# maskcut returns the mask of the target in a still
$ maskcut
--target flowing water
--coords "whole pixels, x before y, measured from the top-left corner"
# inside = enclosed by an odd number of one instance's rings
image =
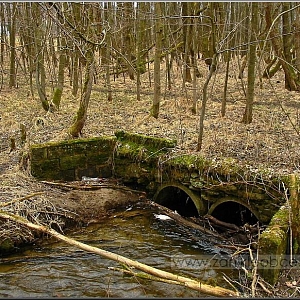
[[[118,263],[52,239],[48,239],[37,246],[23,252],[0,259],[0,297],[116,297],[120,298],[135,297],[208,297],[200,292],[181,286],[149,280],[123,274],[124,273],[107,267],[121,267]],[[203,281],[212,280],[222,287],[231,288],[223,277],[223,272],[232,277],[237,276],[236,270],[197,266],[187,267],[179,258],[195,258],[197,262],[218,256],[227,255],[219,248],[215,247],[215,241],[210,237],[198,232],[194,232],[181,226],[173,220],[162,220],[157,218],[155,209],[140,203],[126,209],[121,213],[119,212],[102,223],[96,224],[70,232],[68,236],[92,246],[98,247],[163,270],[186,276],[191,276]]]

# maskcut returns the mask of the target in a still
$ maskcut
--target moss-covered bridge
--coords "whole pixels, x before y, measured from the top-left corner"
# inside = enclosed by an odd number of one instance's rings
[[[125,184],[145,189],[153,200],[185,216],[195,216],[209,214],[223,221],[241,225],[246,223],[254,224],[258,221],[263,224],[269,224],[272,218],[286,202],[288,193],[283,191],[283,187],[289,187],[289,176],[271,176],[267,171],[239,167],[233,159],[223,160],[222,163],[212,160],[207,160],[199,155],[180,155],[173,149],[177,146],[175,141],[118,131],[114,136],[72,140],[30,146],[30,165],[32,175],[39,179],[46,180],[81,180],[82,176],[95,177],[115,177],[121,179]],[[273,252],[277,253],[279,247],[283,253],[286,246],[286,234],[284,231],[283,237],[275,242]],[[268,237],[261,251],[269,251],[271,242]],[[286,230],[286,223],[279,226],[282,230]]]
[[[268,223],[273,215],[285,201],[280,188],[283,178],[270,178],[265,174],[238,167],[233,160],[224,161],[220,164],[216,162],[203,159],[200,155],[178,155],[172,151],[176,145],[175,141],[118,131],[113,137],[102,137],[72,140],[35,145],[31,146],[31,174],[39,179],[48,180],[81,180],[82,176],[95,177],[116,177],[122,179],[126,185],[136,185],[140,188],[144,188],[155,201],[172,209],[185,216],[192,216],[210,214],[232,223],[261,221],[263,223]]]

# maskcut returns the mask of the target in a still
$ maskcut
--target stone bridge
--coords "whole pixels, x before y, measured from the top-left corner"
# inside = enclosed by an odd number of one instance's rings
[[[274,256],[276,260],[280,260],[286,251],[287,246],[289,223],[289,209],[287,205],[287,198],[291,192],[289,176],[271,175],[265,170],[261,170],[239,167],[233,159],[226,159],[221,162],[214,160],[207,160],[199,155],[180,155],[173,150],[176,145],[175,141],[118,131],[114,136],[62,141],[31,146],[29,154],[31,174],[41,180],[62,180],[66,181],[81,180],[82,176],[95,177],[115,177],[122,180],[124,184],[133,188],[144,189],[154,201],[176,211],[183,216],[196,216],[209,214],[223,221],[239,225],[260,223],[269,225],[260,238],[260,253]],[[275,282],[279,273],[279,269],[265,267],[263,276],[271,283]],[[299,191],[298,178],[293,191]],[[284,193],[283,187],[289,187]],[[296,198],[298,204],[298,192]]]
[[[229,159],[220,163],[206,160],[199,155],[186,155],[176,156],[172,151],[176,145],[175,141],[118,131],[113,137],[102,137],[55,142],[37,145],[32,145],[30,153],[30,165],[32,175],[42,180],[81,180],[82,176],[97,177],[114,177],[122,179],[125,184],[145,189],[150,197],[155,201],[185,216],[193,216],[210,214],[224,221],[238,224],[259,222],[266,224],[285,201],[281,187],[281,182],[285,178],[274,178],[264,174],[238,167],[233,160]]]

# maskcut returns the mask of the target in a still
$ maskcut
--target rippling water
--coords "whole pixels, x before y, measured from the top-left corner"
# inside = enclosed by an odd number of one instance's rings
[[[138,297],[207,297],[204,294],[181,286],[148,280],[126,275],[121,272],[107,268],[110,267],[121,267],[118,263],[94,254],[83,251],[52,239],[48,239],[39,246],[0,260],[0,297]],[[157,268],[186,276],[192,276],[204,281],[214,278],[217,284],[229,288],[222,276],[224,271],[211,268],[185,268],[174,264],[174,258],[194,257],[198,258],[217,255],[221,255],[220,249],[213,247],[214,243],[211,238],[200,233],[194,232],[178,225],[174,220],[159,220],[153,215],[158,212],[152,208],[146,207],[141,204],[137,204],[122,213],[118,213],[101,224],[94,224],[68,234],[72,238],[90,245],[101,248]],[[234,276],[234,270],[226,270],[230,276]]]

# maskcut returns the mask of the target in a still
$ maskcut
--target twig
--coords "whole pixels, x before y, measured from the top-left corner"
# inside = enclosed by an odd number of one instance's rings
[[[5,207],[12,204],[16,202],[19,202],[33,197],[39,195],[46,193],[42,191],[43,192],[37,192],[23,197],[11,200],[11,201],[3,203],[0,204],[0,207]]]
[[[253,267],[252,271],[252,275],[251,290],[251,296],[254,297],[255,297],[256,293],[255,294],[257,282],[257,261],[254,260],[253,254],[249,244],[249,253],[251,261]]]
[[[115,267],[108,267],[108,269],[119,271],[127,274],[145,279],[156,281],[158,281],[166,283],[180,285],[185,286],[185,284],[181,282],[166,279],[155,276],[142,272],[134,272],[130,269],[128,268],[124,269]]]
[[[206,218],[215,224],[223,227],[231,229],[238,232],[243,230],[241,229],[243,228],[241,228],[236,225],[232,223],[228,223],[223,221],[221,221],[211,215],[206,215],[205,218]]]
[[[267,294],[271,295],[273,293],[268,289],[267,289],[263,283],[262,284],[261,280],[258,280],[258,283],[261,287]]]

